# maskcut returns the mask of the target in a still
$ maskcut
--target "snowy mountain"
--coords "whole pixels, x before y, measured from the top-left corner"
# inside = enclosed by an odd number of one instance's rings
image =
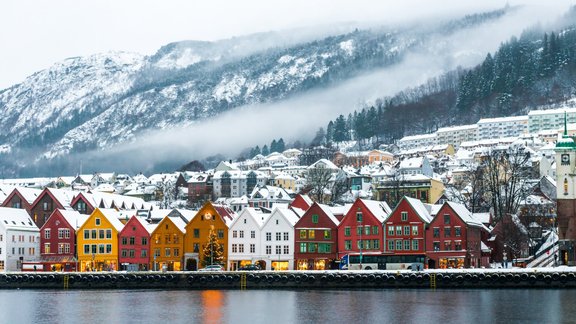
[[[65,159],[69,154],[103,150],[126,142],[135,141],[146,131],[179,127],[202,121],[244,105],[272,102],[299,95],[310,90],[330,87],[372,70],[395,65],[415,51],[428,51],[432,55],[450,47],[440,39],[458,31],[500,19],[513,10],[507,9],[472,16],[431,27],[376,28],[305,40],[276,33],[265,33],[216,42],[187,41],[168,44],[149,57],[131,53],[110,53],[67,59],[32,75],[23,82],[0,92],[0,169],[7,175],[17,173],[23,168],[42,164],[55,159]]]

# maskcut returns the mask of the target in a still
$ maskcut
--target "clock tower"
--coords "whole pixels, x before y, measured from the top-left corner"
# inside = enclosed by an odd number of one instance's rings
[[[564,134],[558,141],[555,148],[557,200],[557,220],[559,244],[559,256],[558,260],[559,264],[568,265],[576,265],[576,165],[576,143],[573,138],[567,135],[566,115],[564,121]]]

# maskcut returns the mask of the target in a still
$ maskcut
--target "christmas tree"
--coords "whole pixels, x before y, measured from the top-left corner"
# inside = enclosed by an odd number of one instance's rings
[[[209,233],[208,240],[207,244],[203,246],[203,257],[201,261],[203,267],[210,265],[215,264],[223,264],[224,260],[224,250],[223,245],[219,243],[216,233],[212,225]]]

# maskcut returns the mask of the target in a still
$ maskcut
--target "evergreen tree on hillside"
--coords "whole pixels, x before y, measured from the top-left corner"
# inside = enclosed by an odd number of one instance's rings
[[[346,121],[343,115],[340,115],[336,120],[334,124],[333,136],[332,140],[336,142],[339,142],[344,141],[349,139],[349,135],[348,128],[346,124]]]
[[[264,156],[268,156],[270,153],[270,152],[267,145],[264,145],[264,148],[263,146],[261,154]]]
[[[270,146],[270,150],[271,154],[273,152],[279,152],[278,150],[277,143],[275,139],[273,139]]]
[[[280,138],[277,143],[277,152],[283,153],[286,149],[285,144],[283,138]]]

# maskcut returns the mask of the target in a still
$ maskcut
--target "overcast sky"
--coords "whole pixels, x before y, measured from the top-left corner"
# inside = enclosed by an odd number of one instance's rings
[[[215,40],[258,32],[348,22],[390,24],[395,22],[451,13],[501,7],[507,4],[529,3],[548,7],[562,5],[564,11],[569,0],[540,1],[534,0],[485,0],[479,1],[447,0],[386,0],[382,1],[366,0],[206,0],[50,0],[3,0],[0,9],[0,90],[22,81],[30,75],[68,57],[81,56],[110,51],[129,51],[152,55],[161,45],[180,40]]]

